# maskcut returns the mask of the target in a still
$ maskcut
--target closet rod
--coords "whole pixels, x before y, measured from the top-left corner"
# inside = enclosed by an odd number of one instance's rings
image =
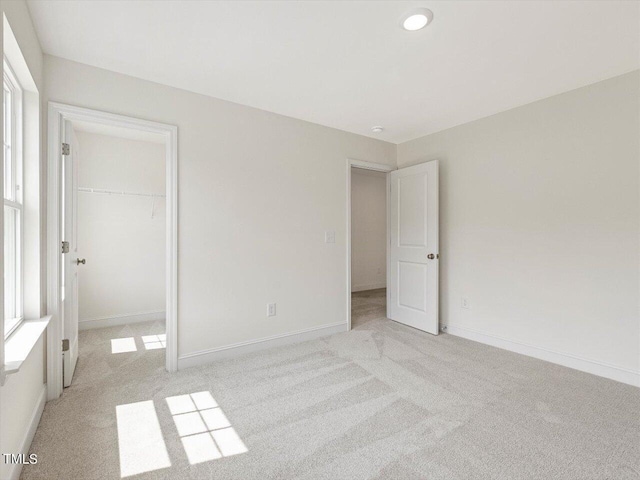
[[[112,195],[118,195],[137,196],[159,198],[164,198],[167,196],[163,194],[155,194],[132,192],[118,191],[103,189],[98,189],[82,187],[78,187],[78,191],[82,192],[91,193],[105,194]]]

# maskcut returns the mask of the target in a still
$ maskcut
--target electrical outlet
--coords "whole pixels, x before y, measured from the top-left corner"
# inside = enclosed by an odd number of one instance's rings
[[[335,243],[335,231],[326,231],[325,234],[325,243]]]
[[[267,305],[267,317],[277,316],[276,315],[276,305],[275,303],[271,303]]]
[[[461,308],[466,309],[470,309],[470,304],[468,298],[464,297],[461,297]]]

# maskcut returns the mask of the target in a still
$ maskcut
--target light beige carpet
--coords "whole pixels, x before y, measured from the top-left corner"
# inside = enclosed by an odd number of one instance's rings
[[[640,478],[640,389],[447,335],[432,336],[384,319],[384,290],[353,295],[354,330],[315,341],[278,348],[169,375],[164,370],[164,349],[145,349],[143,338],[162,332],[162,324],[145,324],[81,332],[81,355],[74,383],[59,400],[48,403],[30,451],[39,455],[39,464],[23,467],[22,479],[117,479],[129,473],[142,472],[127,478],[201,479],[432,479],[545,479],[600,479],[623,480]],[[136,352],[111,353],[112,338],[132,338]],[[119,343],[119,348],[132,348],[130,339]]]

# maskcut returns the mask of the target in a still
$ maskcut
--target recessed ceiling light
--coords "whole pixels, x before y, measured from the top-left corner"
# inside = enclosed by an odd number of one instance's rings
[[[433,18],[433,13],[429,10],[425,8],[421,8],[419,9],[413,10],[403,17],[402,23],[402,27],[406,30],[410,31],[414,31],[419,30],[425,27],[430,23]]]
[[[375,133],[379,133],[383,132],[384,128],[381,126],[375,126],[370,130]]]

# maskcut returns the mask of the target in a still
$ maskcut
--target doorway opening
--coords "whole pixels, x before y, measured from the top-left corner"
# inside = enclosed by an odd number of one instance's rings
[[[386,211],[387,197],[387,174],[383,172],[352,167],[351,184],[351,264],[352,328],[356,328],[360,325],[372,319],[386,317],[386,249],[387,227]]]
[[[66,225],[72,226],[73,233],[68,235],[70,253],[63,263],[65,287],[74,288],[76,292],[69,292],[65,301],[65,332],[72,332],[78,324],[78,346],[70,346],[70,353],[64,352],[63,376],[64,386],[69,386],[74,376],[74,361],[79,357],[85,357],[83,368],[76,375],[96,375],[95,368],[88,372],[90,362],[104,360],[104,355],[114,355],[110,366],[134,368],[141,355],[147,356],[144,362],[162,366],[166,341],[165,312],[165,268],[166,192],[164,139],[162,135],[80,121],[70,121],[66,126],[71,141],[69,155],[65,156],[65,170],[68,165],[77,171],[72,183],[65,186],[73,190],[70,208],[63,204]],[[72,218],[67,218],[66,211],[76,211]],[[76,295],[77,307],[72,302],[71,295]],[[70,273],[65,269],[70,262]]]
[[[139,359],[143,365],[158,368],[164,363],[168,372],[177,370],[176,266],[177,207],[176,203],[177,129],[172,126],[75,107],[51,103],[49,107],[48,240],[49,266],[48,289],[48,311],[55,319],[48,333],[47,370],[48,398],[55,398],[82,372],[91,375],[95,373],[90,362],[133,367]],[[78,362],[84,368],[76,369]]]
[[[387,290],[387,200],[388,185],[387,174],[394,169],[389,166],[373,163],[348,160],[347,164],[348,172],[348,200],[347,211],[348,263],[347,268],[348,272],[347,285],[349,328],[354,329],[372,319],[386,318]]]

